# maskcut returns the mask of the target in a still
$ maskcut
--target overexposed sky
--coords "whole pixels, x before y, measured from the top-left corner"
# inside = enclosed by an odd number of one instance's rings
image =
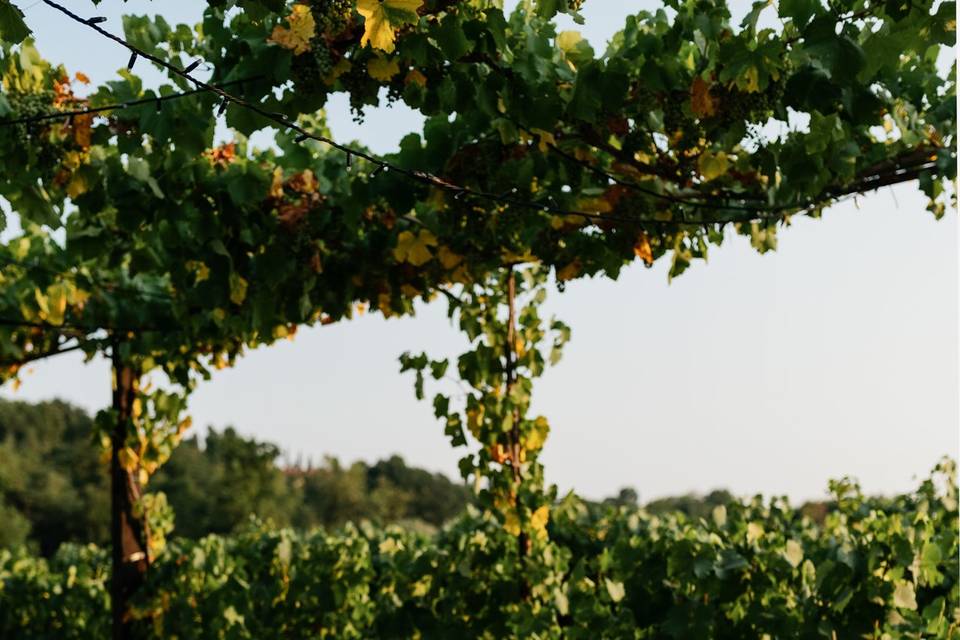
[[[534,393],[536,411],[549,417],[552,429],[544,457],[549,481],[593,498],[633,485],[644,500],[664,495],[726,487],[738,494],[786,494],[797,500],[823,496],[829,478],[852,474],[871,494],[908,490],[946,453],[957,457],[960,419],[958,359],[958,225],[955,211],[939,222],[924,210],[924,199],[914,183],[875,193],[830,209],[821,221],[803,219],[781,234],[779,251],[760,257],[744,239],[733,238],[669,285],[664,264],[626,269],[617,282],[599,279],[572,282],[563,294],[551,292],[548,308],[573,327],[573,337],[562,362],[543,377]],[[429,403],[414,400],[410,377],[398,375],[397,355],[406,350],[455,355],[463,340],[446,319],[444,302],[422,306],[416,318],[384,320],[378,313],[347,323],[301,331],[295,340],[249,354],[235,369],[219,372],[193,395],[190,408],[196,425],[236,426],[241,432],[281,444],[291,457],[335,455],[347,461],[402,454],[410,463],[455,475],[459,452],[450,448]],[[128,56],[118,47],[39,3],[26,11],[42,54],[102,83],[126,65]],[[85,365],[70,354],[35,365],[19,391],[1,390],[3,396],[23,399],[64,398],[93,411],[109,403],[109,372],[105,361]],[[391,151],[405,132],[419,129],[421,118],[400,106],[371,111],[363,125],[354,124],[342,95],[328,105],[329,122],[338,140],[359,140],[379,152]],[[109,0],[96,9],[81,1],[79,8],[111,18],[104,26],[119,33],[119,13],[162,13],[170,21],[196,21],[204,3]],[[587,0],[583,32],[599,52],[629,13],[654,4]]]

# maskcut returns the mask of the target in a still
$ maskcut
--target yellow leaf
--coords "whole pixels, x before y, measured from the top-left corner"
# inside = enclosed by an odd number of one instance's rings
[[[305,194],[311,194],[317,191],[319,187],[319,183],[311,169],[306,169],[290,178],[289,185],[294,191]]]
[[[559,48],[565,52],[568,52],[574,48],[577,44],[584,39],[579,31],[563,31],[556,36],[556,43]]]
[[[759,75],[757,67],[751,65],[744,73],[741,77],[737,79],[737,86],[750,93],[760,91],[759,80]]]
[[[81,195],[87,191],[87,185],[85,179],[79,174],[74,174],[67,185],[66,190],[67,195],[71,198],[75,198]]]
[[[468,408],[466,411],[468,428],[473,436],[478,439],[480,438],[481,428],[483,423],[484,409],[483,405],[479,405],[474,408]]]
[[[654,260],[651,246],[648,237],[645,233],[641,233],[634,247],[634,251],[636,256],[644,261],[647,266],[650,266]]]
[[[248,285],[247,281],[243,278],[235,273],[231,273],[229,277],[230,295],[230,299],[234,304],[239,305],[243,303],[246,297]]]
[[[72,125],[73,129],[73,136],[77,145],[84,149],[89,149],[91,142],[91,128],[93,116],[90,114],[81,114],[74,116]]]
[[[504,251],[502,255],[504,261],[510,263],[517,264],[529,262],[535,262],[539,259],[528,250],[521,254],[510,251]]]
[[[412,69],[407,74],[404,81],[406,85],[415,84],[421,87],[426,87],[427,83],[427,77],[417,69]]]
[[[361,41],[361,47],[369,43],[372,47],[389,53],[395,50],[395,30],[404,24],[416,22],[419,18],[417,12],[424,0],[357,0],[357,10],[364,19],[364,31]]]
[[[454,270],[450,275],[449,280],[454,283],[467,284],[471,283],[471,278],[465,264],[462,264]]]
[[[524,443],[525,448],[530,451],[536,451],[542,448],[549,432],[549,424],[544,416],[538,416],[535,421],[532,428],[525,438]]]
[[[422,292],[415,287],[409,284],[404,284],[400,287],[402,295],[408,298],[414,298],[418,296]]]
[[[292,9],[292,13],[287,17],[288,28],[276,25],[268,41],[276,43],[282,47],[293,51],[294,55],[299,55],[310,50],[309,42],[315,34],[315,22],[309,6],[305,4],[295,4]]]
[[[68,297],[68,303],[76,306],[81,311],[86,302],[90,297],[90,292],[77,289],[73,286],[69,292]]]
[[[514,350],[518,358],[523,358],[526,352],[526,344],[523,338],[519,336],[517,336],[514,341]]]
[[[725,174],[729,168],[729,161],[727,155],[722,151],[714,153],[709,151],[705,151],[698,157],[698,168],[700,173],[707,182]]]
[[[389,293],[380,293],[378,297],[378,308],[386,319],[393,315],[393,310],[391,304],[392,301]]]
[[[91,82],[88,76],[82,72],[75,72],[75,79],[79,82],[86,85]]]
[[[53,285],[47,288],[48,306],[48,321],[52,324],[58,325],[64,322],[67,303],[67,285],[61,283]]]
[[[439,247],[437,254],[438,259],[445,269],[453,269],[463,262],[464,257],[454,252],[448,246],[444,245]]]
[[[399,65],[397,59],[387,59],[379,56],[370,60],[367,65],[367,70],[370,77],[383,82],[387,82],[392,78],[399,73]]]
[[[423,597],[429,592],[432,580],[432,577],[428,574],[423,578],[414,583],[412,591],[412,595],[415,597]]]
[[[555,136],[550,132],[537,128],[530,130],[537,135],[539,139],[538,144],[538,148],[540,152],[544,153],[549,150],[549,146],[556,146]]]
[[[510,535],[515,537],[520,535],[521,529],[519,517],[514,509],[511,509],[505,513],[504,530]]]
[[[206,264],[201,261],[196,261],[192,260],[186,262],[184,266],[190,271],[194,272],[195,276],[194,286],[195,285],[208,279],[210,274],[210,269]]]
[[[74,171],[87,161],[90,152],[83,153],[76,151],[69,151],[64,154],[62,162],[63,166],[70,171]]]
[[[577,259],[562,268],[557,270],[556,276],[558,281],[566,281],[576,277],[581,273],[582,266],[579,260]]]
[[[613,209],[611,204],[607,199],[599,197],[593,198],[586,198],[579,200],[577,204],[578,210],[588,213],[610,213]]]
[[[784,554],[789,563],[795,568],[799,566],[803,559],[804,552],[801,544],[795,540],[792,539],[787,541]]]
[[[280,167],[276,167],[273,172],[273,175],[271,185],[269,192],[269,196],[273,198],[282,198],[284,194],[283,185],[283,171]]]
[[[535,531],[539,539],[546,539],[547,535],[546,527],[549,520],[549,508],[547,505],[543,505],[533,512],[530,519],[531,528]]]
[[[416,236],[410,231],[403,231],[398,236],[398,243],[394,250],[394,256],[398,262],[407,262],[415,266],[421,266],[433,258],[428,246],[437,246],[437,241],[433,234],[427,230],[420,230]]]
[[[582,227],[588,223],[589,220],[580,215],[570,214],[571,215],[559,216],[552,216],[550,223],[552,228],[556,230],[574,229]]]
[[[710,85],[699,75],[695,77],[690,89],[691,99],[691,109],[694,114],[702,119],[716,114],[716,103],[710,92]]]
[[[118,452],[118,457],[120,465],[122,468],[128,471],[134,471],[137,467],[139,460],[139,454],[130,447],[125,447]]]
[[[378,549],[381,554],[392,555],[403,549],[404,545],[399,541],[394,538],[388,538],[380,542]]]

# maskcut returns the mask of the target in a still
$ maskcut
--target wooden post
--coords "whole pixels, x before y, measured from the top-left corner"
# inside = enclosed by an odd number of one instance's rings
[[[113,640],[130,640],[133,636],[132,626],[126,616],[131,597],[144,583],[149,562],[147,551],[147,539],[145,522],[136,516],[134,508],[141,496],[141,490],[136,473],[123,467],[120,455],[125,446],[126,438],[133,426],[133,406],[136,395],[138,375],[130,364],[123,361],[118,342],[114,342],[111,352],[114,383],[112,404],[116,418],[111,438],[111,528],[112,562],[111,597]]]

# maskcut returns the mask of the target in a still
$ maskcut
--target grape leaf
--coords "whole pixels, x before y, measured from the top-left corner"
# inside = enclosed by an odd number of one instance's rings
[[[613,581],[609,579],[605,579],[605,585],[608,593],[611,599],[614,603],[620,602],[625,596],[625,588],[622,582],[618,581]]]
[[[315,34],[316,25],[309,6],[304,4],[297,4],[292,7],[292,13],[287,17],[288,28],[279,25],[275,26],[268,41],[273,42],[286,49],[292,50],[295,56],[310,50],[310,40]]]
[[[539,539],[544,540],[547,538],[547,532],[546,527],[549,520],[549,508],[547,505],[543,505],[536,510],[531,514],[530,521],[531,528],[535,531]]]
[[[370,60],[367,65],[368,74],[373,78],[380,81],[387,82],[394,76],[399,73],[399,65],[397,59],[387,59],[379,56]]]
[[[729,163],[727,156],[723,151],[715,153],[709,151],[705,151],[699,156],[698,163],[698,167],[701,174],[706,181],[715,179],[723,175],[728,171]]]
[[[230,299],[234,304],[241,305],[246,298],[248,285],[247,280],[232,271],[229,277]]]
[[[0,0],[0,40],[15,44],[20,43],[32,33],[23,20],[23,13],[8,0]]]
[[[434,235],[430,231],[422,230],[415,236],[411,231],[404,231],[399,234],[396,248],[394,250],[394,255],[398,262],[407,262],[415,266],[420,266],[431,260],[433,257],[428,247],[437,245],[437,241]]]
[[[917,605],[914,587],[910,582],[901,580],[897,582],[893,596],[893,602],[894,606],[911,610],[917,610]]]
[[[395,35],[396,29],[405,24],[417,23],[418,19],[417,9],[423,4],[423,0],[358,0],[357,10],[364,19],[364,33],[361,39],[361,46],[369,44],[373,47],[389,53],[395,50]]]
[[[701,118],[713,117],[716,113],[716,102],[710,92],[710,85],[699,75],[695,77],[690,89],[691,99],[691,111],[697,116]]]

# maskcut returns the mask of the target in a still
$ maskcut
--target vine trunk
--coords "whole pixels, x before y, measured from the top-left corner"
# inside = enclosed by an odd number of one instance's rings
[[[141,489],[135,472],[124,466],[121,455],[126,445],[126,439],[134,419],[133,411],[138,376],[131,364],[124,362],[116,344],[112,350],[114,386],[112,403],[115,419],[111,436],[111,456],[110,463],[111,485],[111,528],[112,562],[111,598],[113,640],[130,640],[133,636],[132,625],[127,614],[130,598],[144,583],[149,562],[146,540],[146,529],[143,514],[136,509],[141,496]]]

